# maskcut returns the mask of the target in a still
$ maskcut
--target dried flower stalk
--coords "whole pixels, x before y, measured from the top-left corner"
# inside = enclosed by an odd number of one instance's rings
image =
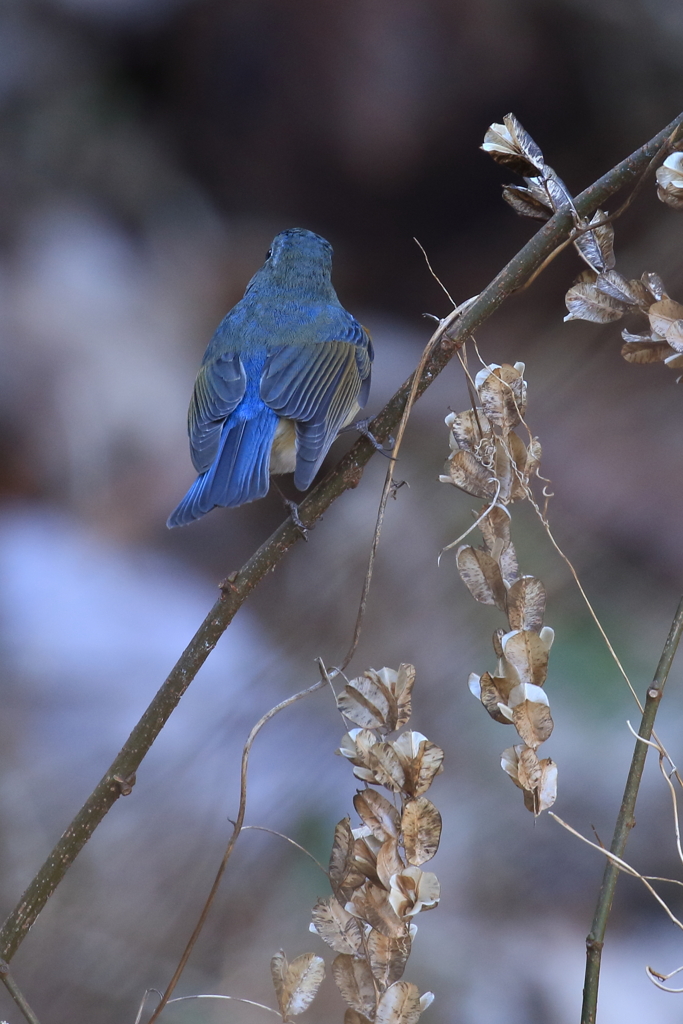
[[[337,954],[331,968],[335,982],[348,1007],[343,1024],[415,1024],[434,997],[429,991],[421,996],[415,985],[402,979],[416,929],[414,919],[419,912],[436,907],[441,893],[436,874],[421,869],[437,852],[441,833],[441,815],[425,794],[436,775],[442,771],[443,751],[419,732],[407,729],[391,742],[385,737],[410,721],[411,696],[415,678],[414,666],[403,664],[397,669],[370,670],[348,683],[338,697],[338,709],[357,726],[344,735],[338,752],[352,762],[354,775],[367,785],[354,796],[354,807],[363,824],[353,829],[348,816],[336,825],[328,873],[333,895],[317,901],[310,930],[319,935]],[[394,801],[379,793],[375,786],[387,789]]]
[[[546,595],[542,582],[536,577],[521,574],[510,534],[510,516],[506,505],[530,495],[529,480],[540,464],[541,448],[537,438],[530,437],[527,445],[514,430],[524,421],[527,388],[522,363],[486,366],[473,381],[480,402],[475,408],[447,416],[452,452],[440,480],[488,502],[476,521],[484,542],[478,547],[463,545],[456,550],[456,561],[461,578],[477,602],[498,607],[507,617],[508,628],[495,631],[492,642],[498,661],[495,673],[470,674],[469,687],[496,722],[514,725],[522,741],[502,751],[501,766],[523,792],[525,806],[536,815],[554,804],[556,796],[557,767],[550,758],[538,759],[537,749],[550,735],[554,727],[544,686],[554,631],[544,624]]]

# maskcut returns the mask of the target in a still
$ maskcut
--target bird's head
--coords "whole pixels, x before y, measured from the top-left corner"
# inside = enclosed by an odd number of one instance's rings
[[[291,228],[282,232],[275,237],[267,254],[266,261],[250,282],[248,290],[276,288],[279,292],[326,293],[331,290],[332,246],[325,239],[311,231],[299,228]]]

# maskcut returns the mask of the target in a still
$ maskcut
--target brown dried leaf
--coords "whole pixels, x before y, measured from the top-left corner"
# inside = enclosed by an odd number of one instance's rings
[[[651,329],[655,335],[666,339],[669,344],[673,344],[669,336],[678,337],[681,328],[683,315],[683,305],[666,297],[651,305],[648,312]]]
[[[418,866],[409,866],[402,872],[393,876],[389,900],[394,910],[399,918],[409,918],[424,910],[433,909],[438,904],[440,897],[440,886],[436,875],[432,872],[423,872]]]
[[[478,451],[483,439],[488,439],[492,444],[492,433],[491,426],[482,409],[469,409],[459,413],[450,413],[445,420],[446,425],[450,428],[451,436],[451,447],[456,450],[460,449],[472,452]]]
[[[491,501],[496,493],[496,484],[493,471],[483,466],[470,451],[458,450],[448,459],[444,468],[446,472],[439,477],[440,482],[450,483],[474,497]]]
[[[398,719],[395,728],[400,728],[408,722],[412,714],[412,692],[415,680],[416,672],[414,666],[408,663],[400,663],[396,679],[395,690],[398,708]]]
[[[377,854],[380,848],[380,844],[371,836],[358,836],[355,841],[354,846],[354,856],[353,861],[355,869],[363,876],[363,880],[368,879],[374,883],[379,883],[377,871]]]
[[[509,587],[519,576],[519,570],[515,550],[510,538],[510,515],[505,508],[497,505],[479,522],[479,528],[482,534],[485,550],[498,563],[504,583]]]
[[[545,165],[541,178],[536,180],[543,183],[548,194],[554,210],[558,210],[573,205],[573,200],[572,195],[563,181],[551,167]]]
[[[355,841],[350,824],[350,819],[347,817],[339,822],[335,827],[333,843],[329,864],[329,877],[332,888],[335,893],[345,890],[349,890],[360,886],[365,880],[365,876],[359,872],[354,863],[354,851]]]
[[[677,210],[683,210],[683,190],[673,188],[671,185],[665,188],[657,187],[657,197],[664,203]]]
[[[512,724],[510,719],[500,709],[499,704],[507,705],[510,691],[515,687],[516,681],[507,679],[503,677],[495,677],[486,672],[481,677],[479,681],[479,698],[487,711],[493,719],[502,724]]]
[[[403,772],[391,745],[381,741],[369,730],[353,729],[342,738],[340,753],[347,757],[354,766],[354,775],[364,781],[382,785],[394,790],[401,789],[403,784]]]
[[[553,729],[553,723],[546,694],[541,688],[533,685],[524,684],[511,690],[509,698],[509,704],[512,709],[512,720],[520,736],[526,745],[534,750],[549,738]]]
[[[547,758],[539,762],[541,770],[541,779],[535,794],[536,798],[534,812],[536,816],[553,805],[556,799],[557,791],[557,766],[551,759]]]
[[[381,991],[402,977],[411,949],[411,939],[409,935],[398,938],[390,938],[373,929],[367,934],[366,943],[371,971]]]
[[[628,305],[600,291],[595,284],[584,281],[580,281],[572,286],[566,294],[565,301],[569,314],[563,318],[565,322],[576,319],[600,323],[606,323],[618,320],[628,311]]]
[[[657,302],[668,297],[661,277],[653,272],[644,272],[641,276],[641,280],[646,288]]]
[[[683,153],[675,152],[668,156],[656,171],[657,187],[657,195],[660,200],[676,209],[683,209]]]
[[[505,454],[507,468],[504,474],[502,467],[499,473],[499,478],[502,482],[500,500],[506,500],[513,501],[523,499],[527,496],[528,481],[530,477],[540,463],[541,453],[541,447],[538,439],[534,438],[527,449],[520,437],[512,431],[507,437],[504,442],[507,447]],[[504,446],[501,440],[501,448]]]
[[[289,965],[283,951],[281,951],[271,958],[271,973],[281,1014],[283,1019],[300,1014],[306,1010],[315,997],[325,975],[325,967],[323,959],[311,953],[300,955]]]
[[[364,673],[361,677],[351,680],[340,693],[337,699],[337,705],[342,714],[362,728],[371,730],[375,729],[388,732],[395,730],[398,711],[395,697],[373,669]]]
[[[433,858],[438,849],[441,835],[442,823],[441,816],[438,810],[426,797],[422,796],[417,799],[408,801],[404,807],[401,823],[403,835],[403,842],[407,859],[411,865],[419,866]]]
[[[506,634],[507,630],[500,628],[492,633],[492,644],[496,655],[499,659],[503,657],[502,644],[502,637]]]
[[[668,330],[667,329],[666,339],[669,345],[678,352],[683,352],[683,319],[678,319],[672,323]]]
[[[544,221],[548,220],[554,211],[547,195],[543,192],[543,198],[539,197],[535,189],[528,187],[509,185],[503,188],[503,198],[514,210],[517,214]],[[527,181],[534,180],[528,178]]]
[[[546,600],[545,588],[540,580],[531,576],[523,576],[512,585],[507,593],[507,612],[511,630],[531,630],[539,632],[543,625]]]
[[[389,890],[392,876],[403,871],[405,866],[398,852],[398,843],[396,839],[390,838],[382,845],[377,857],[377,870],[378,880],[385,889]]]
[[[473,596],[478,602],[499,607],[501,610],[505,610],[506,590],[499,566],[495,559],[484,551],[463,544],[456,552],[456,562],[461,578]]]
[[[505,635],[502,641],[504,658],[513,671],[520,683],[532,683],[541,687],[547,676],[548,654],[548,648],[537,632],[530,630],[515,630]]]
[[[629,306],[638,306],[645,301],[649,306],[647,292],[642,282],[635,280],[628,280],[614,270],[606,270],[597,276],[596,287],[603,293]]]
[[[402,981],[397,981],[386,990],[380,999],[375,1017],[375,1024],[417,1024],[421,1013],[419,991],[413,983]]]
[[[386,797],[371,788],[366,790],[358,791],[353,800],[355,809],[364,823],[381,843],[390,838],[397,838],[400,830],[400,817],[399,813]]]
[[[524,745],[517,745],[504,751],[501,758],[501,765],[516,785],[524,790],[524,803],[528,810],[537,815],[552,805],[556,799],[557,777],[557,767],[549,758],[539,761],[534,752]]]
[[[523,378],[523,363],[516,366],[505,364],[498,366],[494,364],[479,371],[475,379],[475,384],[485,413],[490,422],[506,434],[518,424],[526,409],[526,383]]]
[[[385,935],[391,938],[401,938],[408,934],[407,925],[396,914],[389,900],[389,894],[385,889],[368,882],[363,886],[355,891],[351,900],[346,906],[347,910]]]
[[[505,116],[503,124],[493,123],[487,131],[481,149],[486,152],[498,163],[511,169],[521,175],[535,175],[544,168],[544,162],[541,150],[512,113]]]
[[[375,782],[394,791],[402,789],[405,781],[403,768],[392,744],[384,742],[376,742],[370,747],[366,748],[367,765],[373,773]]]
[[[532,791],[539,785],[542,771],[539,760],[535,752],[529,746],[523,745],[519,751],[519,759],[517,769],[519,782],[524,789]]]
[[[374,982],[370,968],[366,961],[346,954],[339,954],[332,963],[332,971],[335,982],[343,998],[351,1008],[371,1019],[375,1016],[376,999]]]
[[[288,964],[283,949],[279,953],[274,955],[271,959],[270,963],[271,975],[279,1007],[282,1014],[284,1013],[282,999],[285,988],[285,981]]]
[[[636,364],[644,364],[662,361],[672,353],[671,346],[667,342],[660,339],[654,340],[651,335],[634,335],[624,330],[622,336],[626,343],[622,346],[621,354],[626,361]]]
[[[334,896],[326,899],[318,899],[312,911],[312,923],[311,927],[335,952],[349,954],[358,953],[362,945],[362,934],[358,919],[345,910]]]
[[[444,753],[442,749],[430,741],[422,734],[416,731],[406,730],[392,745],[404,770],[405,778],[403,789],[415,798],[428,790],[436,774],[442,771],[442,764]]]
[[[523,747],[523,744],[518,744],[505,749],[501,755],[501,766],[518,788],[522,789],[523,787],[519,779],[518,769],[519,765],[519,754]]]
[[[614,231],[611,224],[606,224],[591,231],[578,236],[574,241],[574,246],[588,265],[597,272],[613,268],[615,263],[613,248]],[[596,224],[607,216],[606,211],[598,210],[593,216],[590,222],[582,221],[580,227]]]

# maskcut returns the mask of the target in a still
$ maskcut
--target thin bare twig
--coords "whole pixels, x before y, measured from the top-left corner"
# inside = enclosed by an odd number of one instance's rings
[[[276,714],[303,698],[327,686],[325,679],[320,681],[286,699],[268,711],[253,727],[243,748],[240,776],[240,794],[237,818],[233,824],[233,830],[213,883],[195,926],[172,977],[159,1003],[147,1024],[152,1024],[159,1016],[168,1002],[183,971],[205,923],[219,888],[220,883],[243,826],[247,797],[247,774],[250,752],[258,733]]]
[[[244,832],[250,830],[262,831],[280,838],[284,840],[299,850],[312,860],[321,871],[329,878],[328,870],[317,860],[317,858],[304,847],[286,835],[276,830],[257,825],[243,825],[241,831]]]
[[[245,600],[262,579],[277,566],[289,549],[302,538],[298,529],[289,517],[241,568],[223,582],[220,596],[100,782],[91,793],[21,897],[0,931],[0,956],[9,962],[79,852],[114,804],[127,789],[119,780],[132,780],[141,763],[186,690]],[[411,374],[369,426],[376,439],[384,441],[400,421],[411,391],[416,399],[427,389],[464,342],[493,312],[531,276],[553,250],[569,236],[573,226],[570,211],[560,211],[551,217],[484,290],[456,322],[453,312],[439,325],[438,338],[418,380]],[[618,191],[631,185],[683,120],[681,113],[670,125],[595,182],[575,199],[575,206],[581,217],[588,217]],[[303,524],[310,527],[345,490],[358,486],[364,467],[376,451],[368,440],[362,437],[301,503],[299,511]]]
[[[639,872],[624,860],[605,848],[589,840],[553,812],[548,811],[549,815],[563,827],[586,844],[604,855],[615,869],[640,880],[663,909],[672,922],[683,931],[683,924],[675,915],[671,909],[650,883],[650,879]],[[674,881],[667,879],[660,879],[664,881]]]
[[[419,363],[412,377],[410,391],[399,424],[390,459],[380,500],[370,553],[351,645],[341,665],[341,671],[345,670],[355,654],[360,638],[373,573],[374,565],[388,499],[393,487],[393,473],[409,417],[416,399],[417,391],[424,369],[432,349],[442,339],[442,322],[440,322],[424,349]],[[451,322],[461,313],[463,306],[456,308],[448,318]]]
[[[277,1016],[282,1020],[281,1014],[277,1011],[266,1005],[252,1000],[227,995],[211,994],[198,994],[189,996],[176,997],[168,1001],[169,1005],[177,1002],[200,999],[228,1000],[250,1005],[267,1011]]]

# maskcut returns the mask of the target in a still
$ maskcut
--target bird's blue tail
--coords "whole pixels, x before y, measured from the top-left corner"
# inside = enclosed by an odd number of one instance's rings
[[[199,476],[167,521],[168,528],[186,525],[202,516],[215,507],[235,507],[265,496],[269,488],[269,470],[271,446],[279,418],[271,409],[265,407],[252,419],[236,419],[231,416],[224,425],[218,453],[211,467]]]

